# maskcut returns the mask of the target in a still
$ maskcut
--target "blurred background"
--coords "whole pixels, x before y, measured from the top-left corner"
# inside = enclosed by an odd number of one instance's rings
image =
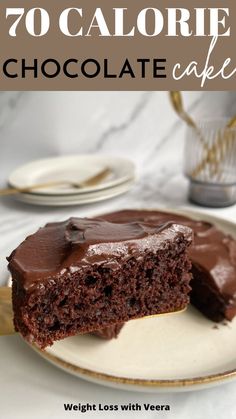
[[[0,119],[1,141],[0,161],[1,165],[0,178],[0,183],[4,184],[9,173],[17,166],[34,159],[64,154],[85,153],[113,153],[133,158],[142,172],[142,182],[145,182],[145,177],[151,173],[153,182],[164,182],[168,176],[168,183],[174,181],[175,176],[180,176],[182,171],[183,146],[186,127],[172,109],[167,92],[0,92]],[[183,92],[184,105],[187,111],[195,118],[225,116],[229,117],[236,114],[236,92]]]

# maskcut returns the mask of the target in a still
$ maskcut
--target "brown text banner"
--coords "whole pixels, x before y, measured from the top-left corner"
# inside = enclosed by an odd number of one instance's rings
[[[174,0],[98,0],[17,0],[2,0],[0,4],[0,90],[201,90],[235,90],[236,86],[236,4],[235,0]]]

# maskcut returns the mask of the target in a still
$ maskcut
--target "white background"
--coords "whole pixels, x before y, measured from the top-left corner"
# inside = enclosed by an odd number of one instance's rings
[[[0,185],[4,186],[8,176],[15,167],[33,159],[64,154],[85,153],[110,153],[129,157],[136,161],[139,179],[136,185],[128,194],[107,202],[87,207],[57,208],[39,208],[17,203],[8,197],[0,200],[0,275],[0,283],[4,284],[7,278],[7,264],[5,258],[22,239],[47,221],[63,219],[71,215],[82,216],[127,207],[166,207],[191,206],[187,200],[187,181],[182,174],[185,127],[172,110],[166,92],[1,92],[0,97]],[[100,418],[119,417],[136,418],[219,419],[236,417],[236,382],[202,391],[177,394],[153,394],[131,393],[107,388],[91,384],[61,372],[38,357],[18,336],[0,338],[0,419],[56,418],[60,419],[70,417]],[[185,92],[184,97],[186,106],[194,117],[211,117],[236,114],[236,94],[224,92]],[[103,413],[65,413],[62,404],[67,402],[78,403],[99,403],[118,404],[132,402],[162,404],[171,404],[170,413],[153,412]],[[215,210],[203,209],[236,222],[236,206]]]

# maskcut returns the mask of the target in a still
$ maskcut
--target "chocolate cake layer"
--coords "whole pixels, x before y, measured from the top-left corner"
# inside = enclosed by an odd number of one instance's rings
[[[190,250],[190,256],[192,263],[192,270],[193,278],[191,281],[192,290],[190,296],[191,303],[197,307],[203,314],[214,321],[222,321],[223,319],[232,320],[236,313],[236,241],[230,236],[221,231],[212,224],[207,222],[193,220],[185,216],[157,211],[137,210],[125,210],[108,214],[101,217],[106,220],[119,223],[136,221],[137,222],[146,222],[155,225],[167,222],[173,222],[185,225],[193,229],[194,233],[194,243]]]
[[[97,336],[100,338],[109,340],[115,338],[117,338],[120,332],[124,325],[124,323],[120,323],[114,325],[108,326],[102,329],[93,332],[93,335]]]
[[[182,309],[188,304],[189,298],[190,263],[188,258],[187,251],[192,241],[192,229],[171,222],[156,226],[140,222],[119,224],[98,220],[80,219],[72,218],[65,222],[49,224],[25,240],[9,257],[9,267],[13,280],[13,306],[15,327],[27,340],[37,343],[42,349],[56,340],[80,333],[92,332],[130,319],[158,313],[169,312]]]

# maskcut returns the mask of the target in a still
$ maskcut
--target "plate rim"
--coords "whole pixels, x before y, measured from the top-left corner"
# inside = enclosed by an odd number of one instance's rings
[[[196,390],[205,386],[212,384],[216,385],[228,382],[236,377],[236,368],[222,372],[188,378],[166,379],[154,379],[132,378],[110,374],[78,366],[66,361],[46,350],[42,351],[36,345],[30,345],[40,356],[55,366],[78,377],[107,386],[111,386],[115,387],[119,386],[125,386],[126,389],[139,391],[151,389],[171,391],[186,390]],[[183,215],[187,215],[193,218],[200,219],[217,223],[221,223],[231,227],[233,224],[236,229],[236,223],[232,221],[205,212],[187,208],[177,208],[175,209],[167,207],[158,208],[152,207],[154,208],[133,208],[138,210],[168,212]],[[94,218],[100,214],[93,214]]]
[[[100,193],[112,190],[117,187],[120,187],[125,184],[134,180],[136,180],[136,176],[134,172],[133,175],[127,175],[127,176],[125,180],[124,179],[118,182],[114,185],[112,186],[106,186],[99,189],[92,188],[88,190],[89,189],[84,190],[85,188],[82,190],[78,189],[78,192],[76,192],[65,194],[60,193],[46,194],[41,192],[37,192],[37,194],[33,192],[22,192],[21,195],[33,197],[46,198],[50,199],[51,198],[63,198],[61,199],[68,198],[75,198],[79,196],[82,197],[89,194],[92,195],[96,193]],[[15,185],[9,184],[10,187],[13,187]]]
[[[123,385],[151,388],[169,388],[167,389],[176,388],[184,388],[213,383],[217,383],[231,379],[236,377],[236,367],[235,369],[215,374],[211,374],[201,377],[199,376],[191,378],[171,379],[149,379],[131,378],[109,374],[77,366],[54,355],[46,351],[42,351],[34,346],[33,349],[42,357],[65,371],[69,369],[72,374],[85,378],[94,379],[108,383],[113,383]]]
[[[128,180],[128,181],[116,186],[113,188],[108,188],[108,189],[95,192],[101,195],[94,197],[94,194],[89,197],[84,198],[76,196],[71,197],[67,196],[68,200],[63,200],[63,196],[60,202],[57,201],[61,197],[50,196],[38,196],[31,194],[17,194],[15,198],[20,202],[27,204],[39,206],[60,207],[75,206],[88,205],[97,203],[111,199],[115,198],[129,192],[129,191],[136,181],[136,178],[132,178]],[[106,192],[106,194],[103,193]]]

